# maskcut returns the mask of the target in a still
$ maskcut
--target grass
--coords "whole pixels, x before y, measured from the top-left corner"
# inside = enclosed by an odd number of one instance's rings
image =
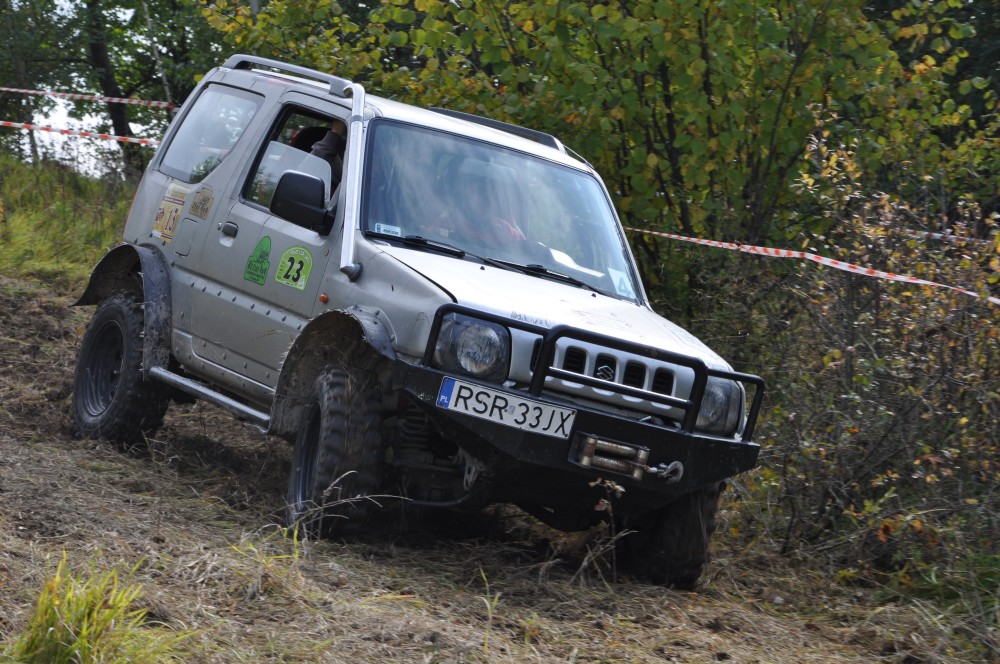
[[[483,581],[485,588],[485,596],[480,598],[486,606],[487,618],[483,639],[483,653],[489,655],[489,636],[493,626],[494,618],[501,596],[501,592],[491,593],[489,581],[484,570],[480,568],[480,575]]]
[[[906,661],[944,662],[997,660],[999,558],[991,552],[966,558],[957,575],[913,578],[914,588],[835,583],[837,564],[818,548],[778,557],[774,516],[762,511],[741,545],[733,543],[750,513],[746,500],[730,510],[724,501],[714,545],[719,554],[708,570],[703,593],[679,593],[615,578],[612,531],[595,540],[549,539],[503,523],[504,538],[468,540],[458,535],[402,541],[390,532],[375,540],[348,544],[301,542],[278,526],[289,455],[282,442],[244,433],[228,416],[208,407],[174,408],[145,458],[66,436],[65,415],[75,347],[86,312],[70,312],[53,290],[78,290],[106,248],[117,243],[132,194],[122,183],[95,180],[51,164],[31,168],[0,159],[0,271],[7,277],[30,277],[46,283],[30,286],[16,279],[0,280],[0,451],[0,640],[0,660],[59,661],[49,647],[63,647],[73,661],[166,660],[235,662],[280,661],[723,661],[815,662]],[[106,572],[91,564],[71,573],[72,561],[94,560],[97,551]],[[65,550],[70,558],[51,575],[42,571]]]
[[[92,566],[87,575],[74,575],[68,569],[65,553],[53,576],[46,581],[40,593],[34,613],[15,640],[1,651],[3,659],[30,664],[76,664],[96,662],[108,663],[181,661],[174,648],[189,635],[180,632],[176,633],[146,624],[146,610],[133,608],[143,592],[138,585],[122,585],[116,570],[100,572]]]
[[[59,405],[10,381],[15,427],[0,431],[4,497],[0,511],[0,632],[11,642],[31,627],[40,592],[52,579],[42,570],[65,549],[78,586],[102,577],[87,560],[119,572],[119,592],[140,586],[142,591],[117,621],[125,624],[136,609],[147,611],[132,633],[162,632],[161,624],[192,635],[172,649],[181,662],[522,662],[577,661],[630,662],[681,661],[872,662],[890,645],[899,663],[910,653],[928,663],[971,661],[930,618],[941,619],[926,610],[916,614],[902,602],[874,602],[875,591],[837,586],[827,577],[772,555],[755,562],[753,552],[733,552],[722,537],[703,593],[682,593],[625,580],[608,585],[592,572],[573,578],[585,556],[585,543],[545,547],[536,531],[526,531],[523,515],[491,512],[481,518],[497,520],[489,535],[455,532],[434,538],[416,532],[405,538],[388,531],[357,542],[302,542],[277,524],[289,454],[283,443],[241,430],[224,415],[204,405],[170,413],[156,443],[172,453],[157,456],[125,453],[93,441],[73,440],[59,433]],[[215,464],[192,463],[190,454],[211,444],[200,431],[210,431],[229,453],[212,455]],[[235,485],[247,488],[247,497],[232,497]],[[45,444],[24,445],[28,437],[43,439]]]
[[[99,258],[119,241],[134,193],[134,187],[111,178],[99,179],[81,174],[56,162],[45,162],[32,168],[6,157],[0,157],[0,274],[42,280],[59,288],[80,289]]]

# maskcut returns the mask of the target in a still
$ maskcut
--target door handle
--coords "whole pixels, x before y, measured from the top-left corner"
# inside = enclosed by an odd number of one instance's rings
[[[235,237],[238,232],[238,225],[230,221],[226,221],[221,227],[222,235],[230,237]]]

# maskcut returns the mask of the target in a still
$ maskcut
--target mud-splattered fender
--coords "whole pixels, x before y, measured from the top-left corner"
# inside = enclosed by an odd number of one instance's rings
[[[295,435],[301,416],[301,410],[310,390],[315,377],[327,364],[336,363],[344,367],[357,366],[373,370],[379,365],[389,365],[396,355],[391,342],[391,332],[379,316],[380,311],[355,306],[348,309],[328,311],[313,319],[293,343],[282,366],[275,393],[268,433],[288,437]]]
[[[144,304],[144,341],[143,372],[147,380],[151,367],[166,367],[169,361],[170,349],[171,321],[170,278],[167,263],[161,252],[153,248],[123,243],[109,251],[94,268],[84,294],[70,306],[97,304],[113,292],[136,287],[135,279],[141,279]]]

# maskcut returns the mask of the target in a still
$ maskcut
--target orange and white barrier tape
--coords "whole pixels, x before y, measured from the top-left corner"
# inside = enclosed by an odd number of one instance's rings
[[[929,239],[937,241],[953,243],[961,242],[965,243],[982,245],[991,244],[991,240],[986,240],[961,236],[950,233],[942,233],[895,228],[896,232],[914,238]],[[884,227],[888,227],[888,224],[880,224]]]
[[[902,275],[868,268],[802,251],[789,250],[694,238],[651,230],[625,227],[625,230],[658,236],[670,239],[746,253],[783,258],[794,258],[812,261],[833,268],[861,275],[887,280],[950,289],[974,297],[985,299],[994,304],[1000,305],[1000,297],[984,296],[976,292],[953,286],[906,275]]]
[[[48,96],[72,100],[81,100],[116,103],[154,107],[159,107],[173,109],[173,104],[165,101],[150,101],[131,98],[126,98],[108,97],[75,93],[68,93],[52,91],[42,91],[4,87],[0,87],[0,91],[32,95]]]
[[[996,305],[1000,305],[1000,298],[982,295],[973,291],[920,278],[872,269],[802,251],[782,249],[695,238],[657,231],[628,227],[624,228],[628,231],[642,233],[706,246],[759,255],[783,258],[794,258],[812,261],[826,266],[861,275],[887,280],[948,289],[978,298],[983,298]],[[160,141],[149,139],[119,136],[108,134],[67,129],[58,129],[53,127],[5,121],[0,121],[0,127],[6,127],[53,132],[64,135],[112,140],[151,146],[158,146]],[[10,90],[1,86],[0,90]]]
[[[0,121],[0,127],[6,127],[29,130],[36,130],[57,133],[62,135],[109,140],[152,146],[158,146],[161,141],[150,139],[120,136],[110,134],[69,129],[63,129],[47,126],[5,121]]]

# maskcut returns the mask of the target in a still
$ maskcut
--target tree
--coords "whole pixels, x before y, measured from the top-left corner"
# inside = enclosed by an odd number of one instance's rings
[[[73,74],[90,88],[110,97],[134,97],[168,101],[178,106],[193,89],[199,75],[219,62],[222,57],[217,34],[210,29],[196,0],[87,0],[76,11],[77,39],[84,57],[77,61]],[[131,123],[141,124],[153,135],[163,134],[170,116],[161,110],[107,103],[106,111],[115,135],[132,136]],[[140,175],[150,154],[148,150],[132,144],[122,144],[127,177],[135,179]]]
[[[375,82],[380,91],[422,105],[440,105],[489,115],[553,133],[590,159],[605,176],[626,225],[728,240],[782,242],[799,230],[789,223],[799,198],[790,190],[808,137],[815,129],[815,106],[856,95],[874,82],[889,86],[885,63],[894,59],[888,39],[863,16],[861,2],[834,3],[827,0],[787,0],[764,7],[754,2],[707,3],[694,1],[503,3],[493,0],[444,4],[425,0],[384,2],[372,11],[363,34],[336,5],[319,0],[305,3],[274,0],[255,17],[218,2],[215,23],[232,41],[327,69],[332,54],[342,56],[335,70]],[[661,243],[645,236],[635,241],[648,285],[688,283],[671,301],[679,314],[692,316],[696,308],[685,292],[700,285],[681,257],[663,266]],[[329,30],[296,32],[303,22],[286,20],[291,11],[315,19]]]
[[[54,77],[58,77],[63,69],[62,56],[58,45],[67,40],[68,30],[66,18],[59,10],[56,2],[48,0],[0,0],[0,79],[5,87],[32,89],[42,87]],[[0,92],[0,118],[16,122],[31,123],[36,113],[42,112],[51,107],[51,100],[12,93]],[[0,134],[0,150],[20,155],[20,134],[4,129]],[[40,156],[33,133],[28,133],[30,155],[35,162]]]
[[[858,1],[782,0],[774,3],[680,0],[544,2],[384,0],[360,23],[333,2],[274,0],[255,15],[225,0],[210,5],[213,23],[238,47],[339,73],[408,102],[480,113],[553,133],[594,162],[604,175],[626,225],[718,239],[800,246],[844,260],[897,272],[910,265],[919,275],[996,293],[1000,272],[989,209],[1000,173],[1000,135],[991,80],[964,69],[968,52],[963,45],[989,17],[956,0],[914,2],[881,10]],[[853,275],[819,275],[814,268],[665,245],[643,236],[633,237],[655,305],[684,321],[750,370],[780,377],[767,428],[782,459],[764,472],[775,472],[789,546],[850,527],[877,524],[890,506],[911,514],[933,476],[943,521],[959,522],[972,482],[984,497],[996,491],[996,451],[989,434],[998,428],[996,327],[977,301],[919,292]],[[962,241],[943,248],[917,240],[924,231],[952,230]],[[914,483],[903,473],[916,462],[932,466]],[[906,494],[904,503],[885,500],[887,486]],[[986,525],[976,533],[985,545],[996,532]],[[958,454],[966,465],[937,473]]]
[[[11,75],[4,80],[21,81],[16,87],[63,90],[108,96],[163,100],[179,105],[193,89],[199,75],[223,59],[218,33],[206,23],[197,0],[89,0],[68,5],[42,0],[6,0],[0,11],[0,28],[8,37],[0,47],[0,73]],[[120,136],[134,136],[133,125],[141,125],[146,136],[162,135],[170,116],[164,110],[112,103],[103,106],[107,124],[94,130],[109,130]],[[137,179],[151,153],[145,148],[131,144],[120,144],[127,178]],[[27,121],[48,102],[36,97],[27,105],[19,95],[16,100],[23,110],[19,118]],[[92,102],[74,102],[72,114],[81,117],[101,108]],[[9,102],[6,97],[0,97],[0,104]]]

